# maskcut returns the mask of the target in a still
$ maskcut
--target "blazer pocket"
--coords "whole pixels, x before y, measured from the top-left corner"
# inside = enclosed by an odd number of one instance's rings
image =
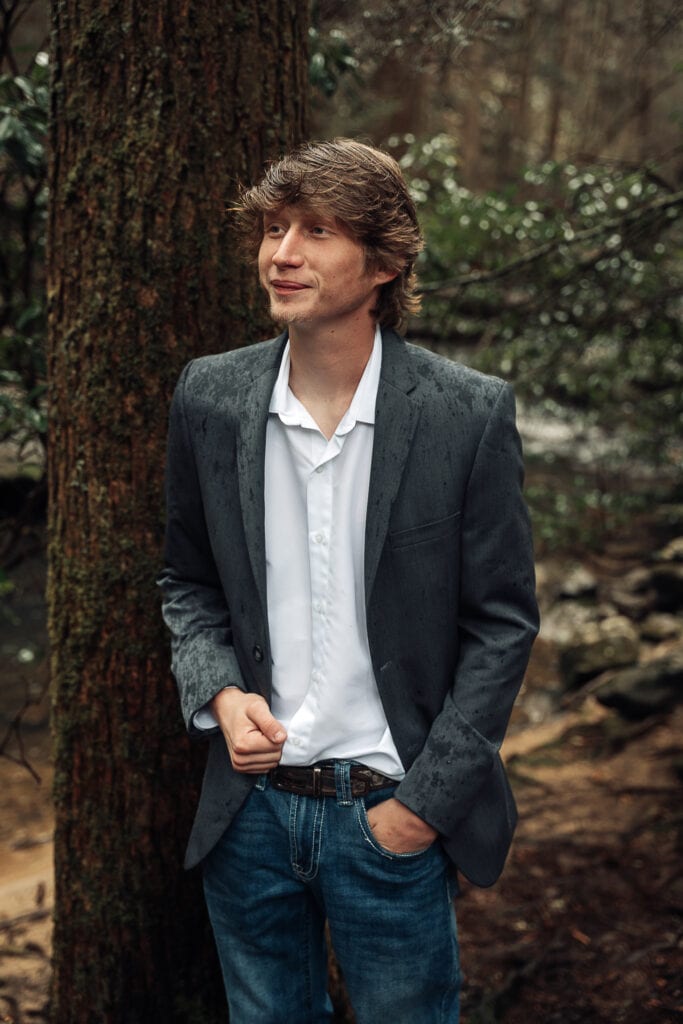
[[[389,534],[390,547],[395,550],[411,547],[447,537],[456,532],[462,515],[460,511],[435,521]]]

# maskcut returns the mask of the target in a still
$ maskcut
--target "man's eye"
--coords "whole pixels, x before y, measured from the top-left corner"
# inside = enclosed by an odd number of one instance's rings
[[[311,233],[315,235],[321,235],[319,236],[325,235],[329,233],[329,229],[324,226],[320,225],[321,226],[316,226],[311,229]]]

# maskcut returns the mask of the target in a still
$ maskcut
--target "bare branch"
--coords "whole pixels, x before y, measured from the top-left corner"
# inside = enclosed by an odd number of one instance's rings
[[[41,784],[41,777],[30,762],[24,747],[24,739],[22,729],[23,720],[29,709],[39,705],[46,695],[49,685],[49,680],[46,680],[38,693],[33,696],[28,694],[28,683],[26,687],[27,692],[23,703],[14,716],[7,728],[5,734],[0,742],[0,756],[26,769],[33,778],[37,784]],[[14,740],[19,754],[12,754],[9,748]]]
[[[447,298],[455,298],[461,289],[476,284],[486,283],[499,280],[517,271],[528,267],[553,253],[602,237],[609,232],[616,233],[630,231],[650,219],[665,214],[679,216],[683,210],[683,189],[672,194],[657,198],[649,203],[627,212],[621,216],[604,221],[599,225],[576,232],[571,238],[559,237],[551,240],[502,266],[492,270],[478,271],[442,282],[428,283],[421,286],[421,292]],[[597,261],[608,252],[612,252],[614,248],[602,246],[598,254],[592,253],[586,262],[587,266]]]

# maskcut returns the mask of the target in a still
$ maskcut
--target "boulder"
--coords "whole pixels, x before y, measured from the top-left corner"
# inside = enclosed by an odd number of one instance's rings
[[[640,635],[645,640],[657,643],[675,638],[683,634],[683,619],[679,616],[663,612],[652,612],[640,625]]]
[[[657,606],[657,593],[653,581],[653,570],[645,567],[638,567],[616,581],[609,589],[609,598],[621,613],[633,619],[642,619]]]
[[[570,569],[562,582],[559,595],[561,599],[579,600],[583,598],[588,598],[596,596],[598,584],[596,577],[587,567],[578,564]]]
[[[654,714],[668,712],[683,700],[683,644],[679,644],[666,655],[648,662],[618,672],[596,689],[595,694],[598,701],[604,705],[615,709],[624,717],[630,720],[639,720]]]
[[[587,622],[578,626],[561,646],[559,659],[561,676],[566,687],[573,688],[582,684],[608,669],[631,665],[637,662],[640,648],[638,633],[633,623],[624,616],[616,615],[600,621]]]
[[[679,536],[671,541],[662,549],[655,553],[654,560],[658,562],[674,562],[683,563],[683,536]]]
[[[579,601],[565,600],[556,603],[548,610],[542,614],[541,621],[540,635],[543,639],[556,643],[562,647],[568,645],[579,627],[591,622],[597,621],[602,617],[595,605],[588,605]]]

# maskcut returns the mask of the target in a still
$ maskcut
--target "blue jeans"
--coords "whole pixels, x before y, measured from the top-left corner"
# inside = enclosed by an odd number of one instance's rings
[[[359,1024],[458,1024],[460,977],[457,936],[452,901],[454,881],[450,865],[438,842],[421,853],[395,854],[378,845],[368,824],[366,808],[390,796],[392,788],[354,799],[351,795],[348,762],[336,762],[337,797],[303,797],[273,789],[262,775],[228,830],[204,862],[204,890],[222,967],[232,1024],[323,1024],[332,1020],[332,1008],[326,988],[327,966],[324,926],[328,919],[333,947]]]

